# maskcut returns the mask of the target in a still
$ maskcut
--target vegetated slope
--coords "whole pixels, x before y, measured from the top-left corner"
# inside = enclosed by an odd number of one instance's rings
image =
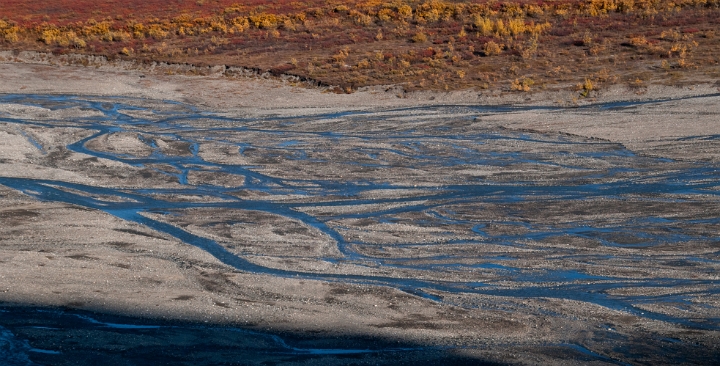
[[[502,88],[520,91],[528,91],[558,83],[576,84],[580,95],[586,96],[603,84],[622,82],[641,87],[651,79],[676,84],[688,79],[714,79],[720,77],[720,0],[664,0],[456,1],[330,1],[312,0],[301,2],[258,0],[237,3],[231,0],[164,1],[158,0],[99,1],[81,0],[39,1],[5,0],[0,11],[0,47],[7,49],[26,49],[50,51],[57,53],[81,53],[135,60],[252,67],[277,73],[289,73],[338,87],[337,91],[349,92],[363,85],[401,84],[406,90],[421,89]]]

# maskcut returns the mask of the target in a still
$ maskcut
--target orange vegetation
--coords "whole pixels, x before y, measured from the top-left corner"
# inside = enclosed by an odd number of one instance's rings
[[[292,74],[338,87],[338,91],[348,92],[365,85],[400,84],[407,90],[417,89],[502,88],[519,91],[528,91],[558,83],[578,84],[583,97],[604,83],[648,81],[654,78],[679,83],[688,72],[718,78],[720,15],[720,0],[652,0],[474,1],[324,1],[312,0],[303,2],[257,0],[238,3],[226,0],[160,1],[61,0],[55,1],[5,0],[0,15],[0,47],[7,49],[29,49],[62,53],[80,53],[132,59],[143,62],[162,61],[203,65],[224,65],[249,67],[272,72]]]

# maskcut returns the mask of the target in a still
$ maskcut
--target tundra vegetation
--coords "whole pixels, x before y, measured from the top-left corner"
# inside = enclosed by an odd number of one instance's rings
[[[586,96],[608,84],[621,83],[640,85],[651,81],[679,85],[685,82],[720,78],[720,0],[600,0],[420,1],[410,0],[322,1],[255,0],[238,3],[233,0],[183,1],[173,4],[160,0],[95,1],[85,0],[60,0],[51,2],[7,0],[0,9],[0,48],[95,55],[146,62],[188,63],[198,66],[222,65],[254,68],[276,74],[292,74],[326,85],[337,86],[337,92],[350,92],[364,86],[396,84],[407,90],[500,89],[524,92],[560,85],[577,86],[580,96]]]

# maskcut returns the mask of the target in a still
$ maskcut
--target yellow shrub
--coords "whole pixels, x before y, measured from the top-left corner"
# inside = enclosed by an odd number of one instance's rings
[[[682,58],[677,61],[677,66],[680,68],[686,68],[692,66],[692,64],[687,62],[684,58]]]
[[[511,81],[511,90],[529,92],[531,88],[534,84],[533,80],[529,78],[524,78],[521,82],[519,79],[515,79],[512,83]]]
[[[534,36],[536,36],[546,32],[552,27],[551,23],[547,22],[539,24],[535,24],[534,22],[530,22],[530,24],[526,26],[526,32]]]
[[[493,34],[493,30],[494,26],[493,21],[477,14],[474,16],[473,23],[477,28],[479,32],[482,36],[489,36]]]
[[[157,39],[161,39],[167,37],[168,33],[168,32],[162,29],[159,25],[155,24],[152,24],[147,30],[147,34],[153,38]]]
[[[58,29],[54,28],[50,28],[43,31],[40,35],[39,40],[43,42],[48,45],[56,41],[60,35],[60,31]]]
[[[531,4],[527,4],[526,6],[525,4],[525,11],[529,17],[536,17],[542,15],[544,12],[542,8],[540,6]]]
[[[235,17],[231,21],[236,31],[241,32],[242,32],[248,28],[249,28],[249,20],[245,17]]]
[[[400,18],[405,19],[411,18],[413,14],[412,8],[410,6],[406,5],[402,5],[397,8],[397,11]]]
[[[441,19],[446,19],[452,16],[453,12],[451,8],[446,4],[440,1],[434,0],[432,1],[424,3],[416,7],[415,14],[415,18],[419,23],[430,22],[435,22]]]
[[[86,46],[86,42],[82,39],[78,37],[75,37],[70,40],[70,45],[73,47],[78,49],[87,47]]]
[[[524,15],[524,12],[520,4],[516,3],[512,3],[508,2],[509,3],[504,3],[501,9],[501,12],[506,14],[511,17],[516,17]]]
[[[423,43],[427,41],[427,35],[422,32],[418,32],[412,38],[413,42],[418,43]]]
[[[394,13],[392,9],[384,8],[379,11],[377,17],[382,21],[390,21],[394,17]]]
[[[192,18],[190,14],[184,13],[172,19],[171,22],[174,23],[179,24],[186,25],[192,21]]]
[[[635,36],[637,37],[632,37],[629,42],[632,45],[636,47],[640,47],[644,46],[648,44],[648,42],[644,36]]]
[[[84,42],[78,38],[77,34],[72,31],[67,32],[62,32],[56,39],[59,46],[66,47],[72,45],[77,48],[84,48],[76,46],[80,44],[84,44]],[[82,43],[77,42],[78,39]]]
[[[512,36],[517,36],[524,33],[526,29],[524,20],[515,18],[517,19],[511,19],[509,20],[507,25],[508,31]]]
[[[679,43],[675,43],[668,52],[668,56],[671,57],[674,55],[680,56],[678,57],[683,58],[686,56],[688,48],[687,45]]]
[[[300,12],[295,14],[292,16],[296,21],[302,22],[301,23],[305,21],[306,19],[306,15],[304,12]]]
[[[333,61],[337,62],[338,63],[343,63],[346,59],[347,58],[349,53],[347,49],[342,50],[338,51],[338,53],[332,56]]]
[[[122,42],[130,40],[132,37],[130,34],[124,31],[118,31],[116,32],[111,32],[113,41],[122,41]]]
[[[10,43],[18,42],[19,38],[20,28],[17,26],[12,26],[8,23],[4,21],[0,20],[0,37]]]
[[[610,0],[590,0],[590,2],[585,4],[585,14],[596,17],[606,15],[607,13],[616,11],[618,8],[616,1]]]
[[[580,95],[581,97],[585,97],[589,96],[590,92],[594,90],[595,90],[595,86],[593,83],[590,79],[586,78],[584,82],[577,85],[577,89],[581,90]]]
[[[495,42],[494,41],[490,41],[485,44],[484,49],[485,54],[488,56],[498,55],[501,54],[502,50],[501,46]]]
[[[495,34],[500,37],[509,35],[509,30],[506,26],[502,19],[497,19],[496,23],[495,24]]]
[[[83,27],[83,33],[87,35],[102,36],[107,36],[111,31],[109,22],[102,22],[98,23],[91,19],[87,23],[91,25]]]
[[[212,20],[211,19],[210,26],[213,30],[217,32],[228,33],[228,27],[224,20],[219,18],[216,18]]]
[[[10,43],[18,42],[19,38],[18,34],[19,32],[19,27],[16,26],[3,30],[3,36],[4,40]]]
[[[210,41],[211,43],[212,44],[218,46],[227,44],[229,42],[226,38],[220,37],[212,36]]]
[[[373,18],[365,14],[359,12],[355,10],[352,10],[349,14],[350,18],[356,25],[367,26],[373,23]]]
[[[681,34],[676,30],[672,29],[671,30],[665,31],[662,32],[660,38],[667,40],[677,41],[681,39],[682,38]]]
[[[139,39],[145,38],[144,37],[145,28],[144,25],[140,23],[135,23],[137,24],[132,24],[128,25],[128,30],[132,33],[134,38]]]
[[[558,7],[554,8],[554,13],[556,16],[563,17],[567,17],[569,14],[569,9],[568,9],[564,7]]]
[[[290,19],[286,19],[283,23],[283,28],[290,31],[295,31],[296,29],[295,23]]]
[[[256,28],[265,29],[269,28],[274,27],[279,24],[281,19],[275,14],[261,13],[260,14],[250,15],[249,20]]]

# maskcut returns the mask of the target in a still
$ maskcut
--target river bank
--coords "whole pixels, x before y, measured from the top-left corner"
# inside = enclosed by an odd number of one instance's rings
[[[186,76],[182,65],[147,65],[99,58],[86,66],[78,66],[79,60],[73,60],[72,55],[58,56],[33,52],[18,52],[2,51],[0,55],[0,73],[4,76],[0,86],[0,93],[113,95],[178,101],[215,110],[248,115],[281,114],[290,116],[294,114],[331,113],[336,111],[443,105],[532,106],[576,108],[608,103],[665,100],[673,112],[668,114],[661,111],[651,118],[613,118],[606,123],[598,123],[582,118],[583,113],[564,113],[567,118],[558,118],[554,114],[550,125],[544,116],[513,114],[507,127],[551,132],[556,131],[629,144],[632,149],[651,149],[656,145],[678,138],[708,134],[712,135],[720,133],[720,129],[711,117],[687,118],[695,111],[712,114],[716,112],[716,104],[703,99],[678,102],[683,99],[720,93],[719,80],[681,87],[653,84],[641,86],[615,85],[591,92],[590,97],[584,98],[571,85],[559,86],[553,89],[529,93],[495,90],[441,92],[421,91],[407,93],[393,86],[365,88],[351,94],[336,94],[323,87],[305,87],[297,81],[249,73],[245,76],[226,77],[220,69],[204,68],[203,76]]]

